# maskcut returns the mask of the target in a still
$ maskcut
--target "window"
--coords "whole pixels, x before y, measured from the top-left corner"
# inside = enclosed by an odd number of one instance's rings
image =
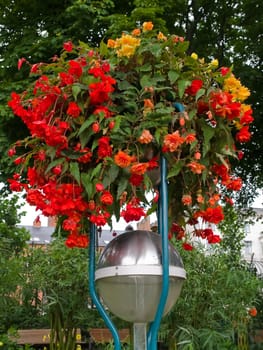
[[[251,231],[250,224],[248,223],[246,223],[244,228],[246,236],[247,235],[251,233]]]
[[[244,241],[244,251],[245,255],[251,255],[252,253],[252,241]]]

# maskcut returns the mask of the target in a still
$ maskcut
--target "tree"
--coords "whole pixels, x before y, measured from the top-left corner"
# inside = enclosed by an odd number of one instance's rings
[[[0,295],[0,332],[6,331],[13,323],[15,319],[15,311],[19,304],[19,294],[18,287],[22,281],[21,271],[23,270],[23,262],[22,257],[24,249],[26,246],[26,241],[29,240],[30,235],[24,228],[20,228],[16,226],[18,224],[23,213],[18,213],[21,207],[18,203],[18,197],[14,196],[11,198],[6,199],[0,198],[0,270],[1,274]]]

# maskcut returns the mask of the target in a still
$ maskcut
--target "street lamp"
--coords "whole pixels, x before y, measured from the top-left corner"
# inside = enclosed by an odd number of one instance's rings
[[[123,233],[111,241],[106,247],[100,257],[95,274],[95,279],[98,291],[104,302],[111,311],[120,318],[133,323],[134,325],[134,345],[136,350],[147,348],[146,341],[146,329],[147,323],[154,320],[162,289],[162,245],[161,236],[155,232],[138,230],[136,231]],[[171,309],[179,296],[186,274],[180,256],[173,246],[169,243],[169,291],[163,314],[164,315]]]

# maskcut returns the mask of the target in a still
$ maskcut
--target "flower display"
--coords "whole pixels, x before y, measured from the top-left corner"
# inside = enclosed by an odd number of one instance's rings
[[[170,232],[183,241],[186,250],[192,249],[187,239],[186,226],[191,226],[192,234],[205,239],[210,243],[218,243],[220,239],[211,229],[197,230],[196,223],[200,220],[217,225],[224,217],[220,189],[224,187],[233,191],[241,190],[242,180],[232,175],[230,157],[240,158],[242,143],[250,141],[249,125],[253,122],[252,108],[244,103],[250,92],[234,75],[231,68],[218,66],[217,59],[207,62],[195,53],[187,55],[188,43],[181,37],[156,32],[151,22],[147,22],[130,33],[123,33],[120,37],[101,44],[99,49],[89,47],[83,43],[77,46],[70,42],[65,43],[61,55],[48,64],[40,63],[31,66],[31,73],[35,80],[21,95],[13,92],[9,104],[13,111],[27,126],[31,135],[24,140],[19,140],[7,152],[17,166],[17,171],[9,182],[13,191],[26,191],[26,200],[42,211],[44,215],[60,217],[61,228],[68,233],[67,246],[86,246],[88,242],[87,223],[103,226],[111,221],[113,215],[124,218],[127,222],[142,219],[156,210],[158,201],[159,165],[160,155],[166,156],[168,169],[169,214]],[[20,59],[19,66],[28,62],[24,59]]]

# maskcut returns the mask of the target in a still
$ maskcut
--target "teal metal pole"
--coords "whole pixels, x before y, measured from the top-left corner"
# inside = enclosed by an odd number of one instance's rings
[[[121,345],[119,335],[113,323],[108,315],[99,299],[99,298],[96,292],[95,283],[95,277],[96,255],[96,228],[94,224],[91,224],[90,229],[90,235],[89,258],[89,283],[90,295],[99,312],[105,323],[111,332],[114,342],[114,344],[115,350],[121,350]]]
[[[158,332],[160,325],[161,320],[164,310],[169,290],[169,254],[168,231],[168,199],[167,174],[167,162],[164,156],[162,155],[160,160],[161,166],[160,198],[158,209],[158,225],[159,231],[161,235],[162,241],[162,267],[163,271],[162,282],[162,288],[161,295],[154,321],[151,324],[148,333],[148,350],[157,350],[157,346]]]
[[[161,320],[164,310],[169,291],[169,253],[168,230],[168,197],[167,174],[167,162],[164,156],[162,154],[160,161],[161,169],[160,196],[158,206],[158,230],[161,235],[162,239],[162,266],[163,270],[162,287],[161,295],[154,321],[151,324],[149,328],[147,342],[149,350],[157,350],[158,331],[160,326]],[[179,112],[184,112],[184,106],[180,103],[175,102],[173,106]]]

